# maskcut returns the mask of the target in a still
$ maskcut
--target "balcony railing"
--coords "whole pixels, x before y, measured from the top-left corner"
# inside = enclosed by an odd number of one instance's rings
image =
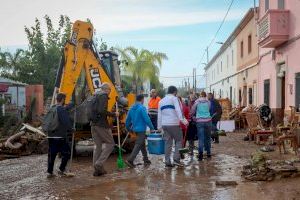
[[[277,9],[275,10],[268,10],[266,14],[259,20],[258,27],[258,43],[260,47],[265,48],[274,48],[281,44],[285,42],[289,39],[289,11],[287,10],[281,10]]]

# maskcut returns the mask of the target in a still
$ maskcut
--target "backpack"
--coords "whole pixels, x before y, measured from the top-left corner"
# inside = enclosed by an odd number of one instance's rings
[[[98,104],[98,100],[99,96],[96,94],[94,94],[94,95],[87,99],[87,118],[89,122],[96,122],[98,118],[97,108]]]
[[[59,123],[58,115],[57,110],[57,106],[55,105],[51,107],[45,116],[43,120],[42,129],[43,131],[47,133],[52,132],[58,129]]]

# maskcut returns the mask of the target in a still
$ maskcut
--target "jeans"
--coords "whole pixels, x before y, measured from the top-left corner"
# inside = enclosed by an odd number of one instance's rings
[[[219,141],[219,137],[217,132],[218,130],[217,125],[218,121],[213,121],[212,124],[212,135],[211,136],[214,141],[217,142]]]
[[[59,168],[61,171],[65,171],[66,166],[68,161],[70,158],[71,150],[69,144],[66,139],[62,138],[49,138],[48,141],[49,141],[48,158],[48,168],[47,172],[51,174],[53,173],[53,170],[56,157],[59,152],[60,152],[62,157],[61,162],[61,164]]]
[[[134,147],[131,154],[130,155],[127,160],[131,162],[133,162],[138,154],[140,150],[142,153],[144,162],[147,161],[148,161],[148,157],[145,143],[146,136],[145,132],[139,132],[141,133],[137,133],[136,132],[137,136]]]
[[[211,155],[211,131],[212,123],[210,122],[197,122],[197,131],[199,144],[198,151],[199,149],[199,154],[203,154],[203,147],[205,147],[206,152],[207,150],[207,155]]]

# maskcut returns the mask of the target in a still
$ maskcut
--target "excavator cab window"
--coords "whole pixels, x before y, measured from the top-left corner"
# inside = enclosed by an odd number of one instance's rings
[[[103,66],[106,72],[114,84],[121,86],[120,85],[121,81],[120,76],[120,72],[118,56],[115,52],[109,51],[101,51],[103,52],[99,52],[100,57],[101,61],[101,63]]]

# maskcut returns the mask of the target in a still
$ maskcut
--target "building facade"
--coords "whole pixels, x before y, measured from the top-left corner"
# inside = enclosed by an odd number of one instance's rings
[[[258,89],[257,85],[258,79],[258,63],[259,57],[257,39],[256,19],[258,14],[257,13],[258,9],[251,9],[245,16],[243,20],[241,25],[242,29],[238,34],[236,40],[237,46],[238,44],[237,51],[237,77],[238,99],[238,104],[242,106],[248,106],[249,104],[254,105],[258,105]]]
[[[272,108],[275,118],[275,122],[282,121],[285,112],[289,112],[291,106],[295,106],[299,112],[300,102],[300,62],[299,58],[300,46],[300,26],[298,26],[300,22],[300,1],[296,0],[259,0],[259,18],[257,24],[258,34],[259,54],[258,83],[258,88],[259,92],[258,99],[259,104],[266,103]]]
[[[233,106],[240,105],[246,106],[249,102],[253,104],[257,104],[257,99],[253,98],[253,97],[257,92],[256,86],[257,76],[258,46],[257,47],[255,15],[254,9],[250,9],[217,53],[205,67],[206,77],[206,91],[214,93],[216,98],[229,98],[231,101]],[[251,93],[251,95],[246,95]]]

